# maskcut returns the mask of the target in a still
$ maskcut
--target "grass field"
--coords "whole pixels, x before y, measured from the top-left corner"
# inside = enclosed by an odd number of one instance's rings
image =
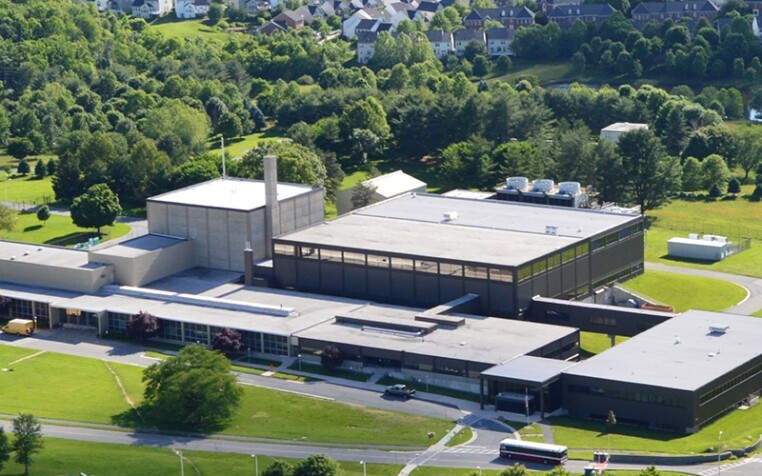
[[[580,345],[581,357],[585,359],[611,348],[610,338],[605,334],[580,331]],[[620,336],[616,336],[616,344],[619,344],[629,339],[626,337]]]
[[[241,406],[225,433],[249,436],[319,442],[363,443],[370,445],[429,446],[427,432],[432,431],[439,437],[443,436],[453,425],[450,421],[379,410],[352,407],[341,403],[243,385],[244,395]],[[129,406],[114,377],[103,361],[53,353],[43,353],[11,365],[10,363],[26,356],[34,355],[35,351],[0,345],[0,368],[10,368],[14,370],[0,373],[0,408],[3,413],[31,413],[39,417],[108,424],[129,410]],[[137,403],[141,401],[143,389],[142,368],[109,362],[110,367],[118,375],[130,398]],[[51,382],[55,382],[55,390],[51,392]]]
[[[746,290],[735,284],[723,280],[656,271],[646,271],[643,275],[626,282],[622,287],[652,301],[674,307],[676,312],[682,312],[689,309],[712,311],[718,311],[726,309],[742,301],[747,295]]]
[[[50,244],[62,246],[69,246],[79,242],[86,242],[88,238],[96,236],[95,230],[79,228],[73,224],[70,217],[61,215],[51,215],[50,219],[44,224],[38,220],[35,213],[22,213],[17,215],[15,231],[0,230],[0,239],[31,243]],[[115,223],[114,227],[103,227],[101,230],[103,234],[102,240],[115,238],[128,234],[131,229],[128,225],[121,223]]]
[[[55,202],[55,197],[50,176],[42,179],[38,179],[33,175],[22,176],[18,175],[12,175],[8,177],[3,173],[3,179],[0,183],[0,201],[7,202],[22,203],[29,206]]]
[[[738,448],[747,446],[757,440],[760,433],[759,423],[762,418],[762,406],[758,405],[748,410],[736,410],[703,428],[697,433],[688,435],[650,430],[643,428],[617,425],[611,436],[611,448],[617,450],[679,454],[697,454],[716,447],[719,431],[723,432],[722,443],[725,448]],[[549,420],[552,425],[556,443],[569,446],[569,450],[600,450],[608,448],[608,440],[605,422],[578,419],[566,417],[551,417]]]
[[[261,144],[271,141],[287,139],[277,127],[270,127],[261,132],[258,132],[234,139],[226,139],[225,144],[225,152],[226,158],[242,157],[245,153]],[[213,140],[209,145],[211,153],[221,154],[220,140]]]
[[[206,20],[201,19],[191,20],[180,20],[175,17],[174,14],[170,14],[153,21],[149,25],[149,29],[157,31],[170,38],[175,38],[181,40],[187,39],[202,38],[216,40],[225,40],[230,34],[222,31],[215,27]]]
[[[492,470],[481,468],[479,469],[475,468],[471,469],[461,468],[444,468],[428,466],[423,466],[417,468],[409,474],[417,476],[479,476],[480,474],[484,476],[497,476],[501,474],[502,470]],[[638,476],[641,471],[623,470],[616,470],[616,476]],[[660,476],[686,476],[686,473],[682,473],[666,471],[660,471]],[[550,471],[537,471],[527,470],[527,475],[534,476],[546,475]],[[606,471],[606,474],[614,475],[614,473]],[[506,462],[506,468],[512,465]],[[570,473],[577,476],[582,473]]]
[[[447,442],[446,446],[451,447],[460,445],[469,442],[473,436],[473,430],[469,427],[464,427]]]
[[[11,361],[20,359],[18,349],[7,346],[0,346],[0,367],[12,369],[0,374],[0,407],[3,413],[31,413],[40,417],[107,424],[111,423],[111,416],[126,411],[129,407],[114,377],[102,361],[52,353],[43,353],[11,365]],[[140,382],[142,368],[110,363],[111,368],[120,375],[132,397],[139,400],[143,388],[134,383]],[[24,355],[34,355],[36,351],[25,350]],[[51,382],[56,382],[55,391],[51,391]]]

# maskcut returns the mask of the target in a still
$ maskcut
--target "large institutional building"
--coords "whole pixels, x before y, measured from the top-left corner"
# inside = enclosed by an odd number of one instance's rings
[[[73,326],[92,330],[103,337],[124,335],[128,318],[143,310],[158,317],[162,342],[210,344],[223,327],[241,331],[247,353],[314,358],[327,345],[336,345],[352,368],[385,366],[394,377],[481,393],[483,404],[511,410],[528,395],[533,411],[548,412],[560,409],[577,416],[601,418],[613,409],[621,422],[691,432],[741,403],[757,399],[762,385],[762,320],[717,313],[691,312],[679,315],[582,303],[603,287],[643,272],[643,221],[642,216],[483,199],[473,194],[438,195],[407,193],[323,222],[321,189],[277,182],[270,162],[265,181],[222,178],[148,199],[148,235],[84,250],[0,241],[0,318],[34,318],[40,328]],[[637,336],[586,361],[579,362],[579,329]]]

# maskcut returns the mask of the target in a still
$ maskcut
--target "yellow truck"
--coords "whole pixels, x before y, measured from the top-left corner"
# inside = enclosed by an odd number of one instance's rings
[[[32,335],[34,332],[34,321],[25,319],[13,319],[8,322],[9,323],[0,329],[3,333],[23,335]]]

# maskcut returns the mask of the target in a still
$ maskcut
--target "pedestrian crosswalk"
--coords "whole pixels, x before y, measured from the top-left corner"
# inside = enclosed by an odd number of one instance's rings
[[[443,453],[460,454],[473,454],[496,455],[500,452],[496,449],[478,446],[467,446],[462,446],[447,448],[442,451]]]
[[[716,467],[704,470],[698,473],[696,473],[700,476],[712,476],[721,474],[724,471],[751,463],[758,463],[762,462],[762,457],[754,457],[752,458],[746,458],[729,463],[726,463]]]

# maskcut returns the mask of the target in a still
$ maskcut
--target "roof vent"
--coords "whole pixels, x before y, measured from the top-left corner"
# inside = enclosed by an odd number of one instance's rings
[[[444,212],[444,218],[447,222],[448,221],[454,220],[458,218],[458,212],[456,211],[446,211],[448,212]]]
[[[554,225],[546,225],[545,229],[545,233],[551,235],[557,235],[558,233],[558,227]]]
[[[724,334],[728,331],[729,327],[729,325],[716,324],[709,326],[709,332],[713,334]]]
[[[681,343],[681,338],[679,336],[675,336],[675,339],[674,344],[676,344],[676,345]]]

